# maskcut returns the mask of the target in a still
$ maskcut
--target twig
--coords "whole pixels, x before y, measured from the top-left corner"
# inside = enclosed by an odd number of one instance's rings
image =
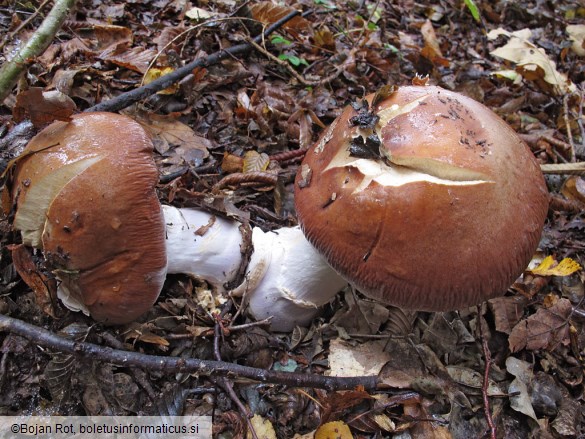
[[[277,183],[278,175],[273,173],[257,171],[259,172],[234,173],[230,174],[223,178],[213,186],[212,191],[216,191],[230,185],[238,185],[242,183],[257,183],[273,185]]]
[[[28,65],[31,59],[43,53],[45,49],[49,46],[55,35],[65,20],[77,0],[56,0],[52,9],[36,31],[20,51],[9,61],[5,63],[0,69],[0,103],[2,103],[11,92],[17,81]]]
[[[581,175],[585,175],[585,162],[579,162],[575,163],[549,164],[541,164],[541,171],[545,174],[560,174]]]
[[[215,53],[211,55],[197,59],[174,71],[155,80],[148,84],[120,95],[112,99],[89,108],[87,111],[104,111],[115,112],[127,107],[159,91],[167,88],[192,73],[193,69],[200,67],[205,67],[219,62],[229,57],[245,53],[252,49],[252,44],[246,42]],[[258,43],[265,37],[271,34],[300,13],[299,11],[293,11],[267,28],[264,33],[255,37],[252,41]]]
[[[305,148],[301,149],[286,151],[268,156],[271,161],[282,162],[290,160],[294,158],[303,158],[306,153],[308,149]]]
[[[271,322],[271,317],[266,319],[252,322],[239,325],[229,326],[225,328],[230,333],[249,329],[253,327],[262,326],[269,326]],[[164,337],[165,339],[170,340],[191,339],[195,337],[195,335],[191,333],[180,333],[178,334],[166,334]],[[210,327],[209,332],[213,331]],[[207,335],[207,332],[202,333]],[[235,320],[236,315],[233,319]]]
[[[569,96],[567,93],[563,98],[563,117],[565,125],[567,132],[567,136],[570,146],[570,161],[575,163],[576,159],[576,155],[570,123],[569,119],[569,115],[568,100]]]
[[[221,386],[226,392],[230,398],[237,406],[239,411],[246,421],[248,428],[254,439],[258,439],[257,434],[250,420],[251,414],[247,408],[242,403],[235,392],[232,383],[225,377],[218,377],[218,381]],[[222,335],[221,319],[221,315],[216,317],[214,328],[214,356],[217,361],[221,361],[221,356],[219,342]],[[231,301],[230,306],[231,308]]]
[[[169,373],[183,372],[188,373],[195,372],[204,375],[233,376],[248,378],[259,382],[279,384],[295,387],[305,387],[320,388],[330,390],[346,390],[353,389],[357,386],[363,386],[367,390],[373,390],[377,388],[378,382],[377,376],[348,377],[332,377],[310,374],[270,371],[221,361],[201,360],[202,359],[158,356],[109,348],[85,342],[78,342],[66,339],[42,328],[29,324],[17,319],[0,314],[0,331],[8,331],[26,338],[43,347],[75,355],[79,358],[89,359],[95,361],[104,361],[128,367],[137,367],[152,371],[159,371]]]
[[[489,372],[492,360],[490,351],[483,330],[483,323],[480,317],[479,321],[479,333],[481,340],[485,363],[484,368],[484,374],[482,388],[482,394],[486,421],[490,430],[490,439],[496,439],[497,433],[492,417],[491,413],[488,393],[489,381]],[[480,316],[483,314],[479,313]]]

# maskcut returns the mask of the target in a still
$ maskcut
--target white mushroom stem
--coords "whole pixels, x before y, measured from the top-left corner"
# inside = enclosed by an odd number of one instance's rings
[[[321,306],[327,303],[348,283],[333,270],[308,242],[298,226],[265,232],[255,227],[252,232],[253,253],[246,272],[246,280],[231,293],[244,296],[249,305],[248,311],[257,319],[272,317],[271,329],[278,331],[290,331],[297,325],[306,326],[317,314]],[[221,292],[225,283],[233,278],[241,263],[241,253],[242,239],[238,223],[213,216],[198,209],[163,206],[167,235],[168,273],[184,273],[206,280]]]

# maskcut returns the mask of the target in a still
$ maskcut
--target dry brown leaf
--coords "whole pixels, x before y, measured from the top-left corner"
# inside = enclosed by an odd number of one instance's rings
[[[340,309],[331,321],[339,328],[343,328],[347,333],[368,334],[376,334],[380,328],[388,319],[390,314],[388,309],[379,303],[367,300],[361,300],[355,301],[355,296],[350,292],[345,294],[345,299],[348,305],[348,309]]]
[[[285,6],[277,5],[269,1],[254,2],[250,7],[251,16],[265,25],[271,25],[295,10],[294,8]],[[289,31],[298,31],[296,32],[311,30],[311,23],[302,17],[298,16],[292,19],[283,25],[283,28]]]
[[[142,74],[146,73],[151,62],[156,55],[156,51],[152,49],[145,49],[141,47],[136,47],[130,48],[120,51],[120,46],[112,46],[100,53],[98,57],[103,60],[114,64],[137,72]]]
[[[35,128],[40,129],[48,125],[56,120],[65,121],[69,121],[71,116],[76,109],[76,105],[74,101],[66,95],[57,90],[44,92],[42,88],[36,87],[32,87],[27,90],[20,93],[17,96],[16,104],[13,110],[13,116],[17,123],[29,117]]]
[[[55,318],[58,318],[58,307],[56,297],[57,284],[55,278],[49,278],[46,274],[39,270],[33,260],[31,250],[23,245],[14,245],[9,247],[12,252],[12,259],[16,270],[24,282],[33,290],[37,306],[45,313]]]
[[[402,388],[411,388],[411,384],[416,378],[427,375],[428,373],[415,346],[405,340],[397,339],[388,344],[387,350],[390,359],[384,366],[379,374],[380,382],[391,387]]]
[[[430,422],[415,422],[413,426],[409,430],[410,436],[414,439],[451,439],[452,435],[449,431],[448,427],[443,426]],[[430,417],[422,405],[418,403],[412,403],[404,405],[404,415],[413,419],[429,419]]]
[[[169,346],[169,343],[166,339],[151,332],[147,324],[142,324],[137,322],[133,322],[127,326],[124,336],[124,341],[139,341],[159,346],[160,347],[165,348]]]
[[[511,352],[517,352],[523,349],[532,350],[544,349],[551,350],[560,343],[567,343],[569,339],[569,325],[568,320],[572,312],[572,306],[569,300],[561,298],[553,305],[547,309],[541,307],[536,313],[523,320],[514,327],[509,337],[509,344]]]
[[[333,33],[325,26],[315,32],[313,38],[315,46],[315,49],[319,49],[334,50],[335,48],[335,38]]]
[[[240,157],[229,153],[225,151],[221,165],[221,169],[224,174],[238,173],[243,172],[243,167],[244,159]]]
[[[149,114],[143,113],[138,120],[151,134],[155,141],[155,145],[158,152],[163,153],[167,151],[171,147],[176,147],[175,153],[181,157],[185,162],[190,163],[201,161],[209,155],[208,148],[211,148],[211,142],[205,138],[196,134],[189,126],[181,122],[173,114],[165,115]]]
[[[585,178],[578,176],[570,176],[565,182],[561,190],[561,192],[567,199],[580,202],[585,204]]]
[[[98,25],[94,24],[92,28],[94,40],[94,45],[93,49],[96,51],[102,51],[109,47],[132,43],[133,38],[132,29],[116,25],[102,24]]]
[[[506,334],[510,334],[515,325],[520,321],[524,314],[524,309],[528,301],[526,297],[519,295],[517,296],[509,296],[501,297],[489,300],[488,304],[494,316],[496,330]]]
[[[449,61],[443,57],[438,40],[431,21],[427,19],[421,28],[421,32],[425,43],[423,50],[421,51],[421,55],[431,61],[434,65],[438,65],[446,67],[450,66],[449,65]]]

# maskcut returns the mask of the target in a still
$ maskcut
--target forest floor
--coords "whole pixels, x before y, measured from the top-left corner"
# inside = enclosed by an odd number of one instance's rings
[[[25,89],[58,90],[73,99],[79,112],[135,88],[142,83],[193,60],[248,41],[294,8],[307,12],[284,25],[245,55],[235,55],[215,64],[199,67],[175,86],[122,110],[148,128],[155,137],[155,159],[160,171],[159,197],[163,203],[214,209],[213,213],[247,221],[266,230],[296,224],[292,187],[303,153],[345,106],[386,85],[409,85],[416,75],[428,76],[429,83],[465,94],[491,108],[521,135],[541,165],[584,162],[585,9],[578,0],[510,2],[503,0],[470,2],[439,0],[434,2],[305,0],[272,2],[157,0],[137,1],[81,0],[45,52],[31,62],[16,91],[0,105],[1,136],[24,117],[51,111],[37,101],[27,103]],[[8,331],[0,334],[0,415],[37,414],[72,415],[196,414],[213,416],[214,438],[243,438],[251,424],[259,437],[452,438],[584,438],[585,293],[583,265],[585,261],[585,180],[579,174],[546,174],[551,207],[533,267],[549,256],[564,264],[526,273],[501,297],[459,312],[415,313],[377,304],[349,288],[341,292],[310,327],[279,334],[265,325],[241,326],[252,322],[236,311],[239,301],[201,300],[210,292],[206,284],[186,276],[170,275],[154,308],[137,322],[121,327],[102,327],[84,316],[38,300],[43,293],[33,292],[18,276],[11,250],[19,241],[6,215],[0,222],[0,312],[68,338],[154,355],[211,360],[220,355],[223,361],[267,370],[338,376],[379,375],[380,388],[343,390],[255,382],[248,379],[115,366],[105,361],[74,360],[70,355],[53,352]],[[32,34],[48,11],[48,5],[18,32],[13,31],[35,12],[30,3],[1,2],[0,31],[4,58]],[[335,421],[339,436],[328,435],[320,426]]]

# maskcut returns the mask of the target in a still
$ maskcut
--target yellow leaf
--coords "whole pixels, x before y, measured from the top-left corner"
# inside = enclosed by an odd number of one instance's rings
[[[537,267],[528,271],[533,274],[541,276],[567,276],[574,273],[582,268],[577,262],[569,258],[564,258],[561,262],[557,263],[552,256],[547,256]]]
[[[270,160],[268,155],[264,153],[259,154],[258,152],[254,151],[249,151],[244,154],[243,171],[244,173],[251,172],[258,172],[265,171],[268,167]]]
[[[324,424],[320,427],[318,429],[315,434],[315,439],[353,439],[353,436],[348,426],[344,422],[340,421],[335,421]]]
[[[268,419],[265,419],[261,416],[256,413],[250,421],[255,431],[256,435],[259,439],[276,439],[276,434],[272,424]],[[247,434],[247,439],[252,439],[253,437],[252,433],[249,430]]]
[[[147,71],[144,77],[144,84],[148,84],[161,77],[172,72],[174,69],[170,67],[166,67],[162,68],[152,68]],[[177,83],[171,86],[156,93],[166,95],[170,95],[175,93],[179,89],[179,85]]]

